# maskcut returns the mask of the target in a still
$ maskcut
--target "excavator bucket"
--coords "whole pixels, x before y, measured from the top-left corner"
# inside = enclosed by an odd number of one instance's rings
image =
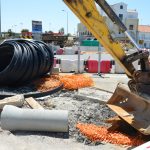
[[[121,83],[122,84],[118,84],[118,86],[115,91],[113,95],[107,103],[107,106],[111,109],[119,116],[125,121],[140,132],[145,135],[150,135],[150,98],[148,102],[148,100],[135,94],[130,92],[130,91],[126,85]]]

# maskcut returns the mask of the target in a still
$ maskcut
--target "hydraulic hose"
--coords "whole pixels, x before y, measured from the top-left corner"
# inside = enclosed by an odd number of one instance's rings
[[[7,40],[3,42],[0,46],[0,85],[14,85],[23,84],[37,78],[46,74],[49,72],[51,73],[54,61],[54,56],[52,51],[44,42],[38,41],[32,41],[21,39],[15,39],[11,40]]]

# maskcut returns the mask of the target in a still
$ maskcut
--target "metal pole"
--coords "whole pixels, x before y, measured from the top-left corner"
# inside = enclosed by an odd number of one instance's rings
[[[100,75],[100,70],[101,64],[100,66],[101,60],[101,47],[99,43],[98,50],[98,75]]]
[[[66,12],[67,14],[67,36],[68,34],[68,12]]]
[[[51,31],[51,23],[49,23],[49,31]]]
[[[101,74],[100,70],[101,66],[101,45],[99,43],[98,50],[98,76],[102,77],[103,78],[104,78]]]
[[[78,47],[78,73],[80,73],[80,51],[81,53],[80,48],[80,44]]]
[[[68,12],[65,10],[61,10],[66,13],[67,17],[67,36],[68,34]]]

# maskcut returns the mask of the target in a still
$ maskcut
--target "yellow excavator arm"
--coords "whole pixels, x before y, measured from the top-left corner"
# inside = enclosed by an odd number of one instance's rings
[[[87,28],[93,35],[112,56],[122,67],[126,73],[131,79],[128,84],[130,90],[123,85],[119,84],[113,95],[107,103],[108,107],[110,108],[124,120],[142,133],[145,134],[150,134],[150,67],[148,59],[149,55],[148,51],[142,51],[136,43],[128,33],[127,29],[117,16],[109,5],[105,0],[63,0],[66,4]],[[133,53],[134,54],[127,55],[119,42],[113,39],[106,24],[102,15],[98,12],[95,2],[99,5],[113,22],[119,27],[119,30],[126,34],[126,35],[137,49],[137,52]],[[137,70],[133,67],[132,62],[139,60],[141,65],[141,70]]]
[[[122,67],[125,71],[128,76],[131,77],[132,77],[133,73],[135,70],[135,69],[132,64],[126,64],[124,63],[124,59],[126,56],[125,52],[124,51],[119,42],[115,41],[114,41],[104,20],[103,16],[101,16],[96,7],[95,2],[94,0],[64,0],[64,1],[66,4],[80,20],[87,28],[93,35],[102,45],[113,57]]]
[[[129,83],[129,87],[131,91],[137,93],[141,92],[144,93],[149,94],[150,88],[150,67],[148,59],[149,55],[150,54],[146,51],[141,51],[136,43],[132,38],[127,31],[127,29],[125,26],[109,5],[105,0],[63,0],[65,3],[73,12],[80,20],[102,45],[112,56],[120,65],[125,71],[125,72],[130,79],[131,77],[131,81]],[[118,26],[120,31],[124,32],[134,46],[137,48],[137,52],[134,53],[130,55],[126,55],[126,54],[123,48],[119,42],[119,41],[114,40],[111,35],[103,17],[98,11],[96,5],[96,3],[100,6],[112,21],[113,22]],[[139,71],[134,68],[133,63],[133,62],[139,60],[141,64],[141,70]],[[144,86],[145,90],[142,90]],[[149,82],[146,81],[148,80]]]

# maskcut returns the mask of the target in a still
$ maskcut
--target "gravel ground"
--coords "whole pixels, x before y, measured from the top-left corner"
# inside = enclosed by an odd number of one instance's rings
[[[108,143],[98,142],[92,142],[89,140],[84,136],[76,129],[76,125],[78,122],[85,123],[92,123],[98,125],[102,125],[109,126],[108,124],[104,123],[104,120],[113,116],[114,116],[114,114],[105,104],[101,105],[100,103],[78,98],[76,97],[77,91],[63,91],[54,94],[45,98],[37,99],[40,104],[46,109],[55,109],[68,110],[69,112],[69,132],[67,133],[60,133],[38,132],[29,132],[23,131],[25,132],[17,131],[13,132],[5,131],[1,130],[0,135],[0,149],[5,150],[18,150],[22,149],[24,150],[29,149],[34,150],[34,149],[38,150],[38,149],[42,150],[53,149],[78,149],[93,150],[102,149],[116,150],[121,150],[128,149],[123,147],[113,145]]]
[[[73,92],[68,92],[58,93],[49,98],[48,97],[46,101],[42,101],[39,103],[45,107],[45,108],[50,109],[55,109],[68,110],[69,112],[69,135],[71,138],[75,138],[78,142],[81,142],[85,144],[96,144],[98,143],[93,143],[91,142],[85,137],[78,132],[76,128],[76,124],[79,122],[84,123],[90,123],[98,125],[103,125],[107,126],[109,125],[104,122],[107,118],[113,117],[114,115],[114,114],[105,104],[101,105],[97,102],[93,102],[88,100],[83,100],[73,96],[78,92],[74,91],[71,91]]]
[[[56,97],[54,96],[53,98],[49,98],[45,101],[44,102],[40,102],[45,108],[50,109],[58,109],[69,110],[69,134],[71,137],[75,137],[78,141],[84,141],[84,139],[82,139],[80,140],[81,137],[80,133],[77,132],[76,127],[75,127],[78,122],[87,123],[92,123],[98,125],[109,125],[104,123],[104,119],[105,120],[115,115],[114,114],[106,105],[101,105],[98,103],[86,100],[85,100],[74,98],[74,94],[75,96],[76,92],[67,92],[65,93],[59,93]]]

